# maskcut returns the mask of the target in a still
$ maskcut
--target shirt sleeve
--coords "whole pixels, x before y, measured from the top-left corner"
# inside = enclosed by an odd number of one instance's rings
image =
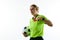
[[[46,20],[48,20],[48,18],[43,15],[42,14],[42,18]]]

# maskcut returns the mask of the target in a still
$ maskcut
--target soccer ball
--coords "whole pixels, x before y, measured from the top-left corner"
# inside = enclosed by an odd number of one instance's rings
[[[30,30],[27,25],[26,27],[25,25],[24,29],[24,33],[29,36],[30,34]]]

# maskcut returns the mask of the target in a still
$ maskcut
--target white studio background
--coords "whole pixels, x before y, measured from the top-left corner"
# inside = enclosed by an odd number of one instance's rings
[[[53,27],[48,27],[50,26],[45,25],[44,30],[44,40],[60,40],[60,14],[59,16],[60,12],[60,0],[0,0],[0,40],[29,40],[29,37],[25,38],[22,34],[23,30],[24,27],[29,25],[29,19],[32,17],[30,12],[29,8],[31,4],[36,4],[39,8],[39,14],[43,14],[44,15],[49,19],[52,21],[53,25]]]

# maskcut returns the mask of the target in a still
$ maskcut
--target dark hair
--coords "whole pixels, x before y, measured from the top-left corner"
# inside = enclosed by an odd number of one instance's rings
[[[30,5],[36,8],[36,10],[38,10],[38,6],[34,4]]]

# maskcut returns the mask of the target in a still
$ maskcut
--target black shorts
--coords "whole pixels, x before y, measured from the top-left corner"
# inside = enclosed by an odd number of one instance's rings
[[[43,38],[41,37],[38,37],[34,38],[30,38],[30,40],[43,40]]]

